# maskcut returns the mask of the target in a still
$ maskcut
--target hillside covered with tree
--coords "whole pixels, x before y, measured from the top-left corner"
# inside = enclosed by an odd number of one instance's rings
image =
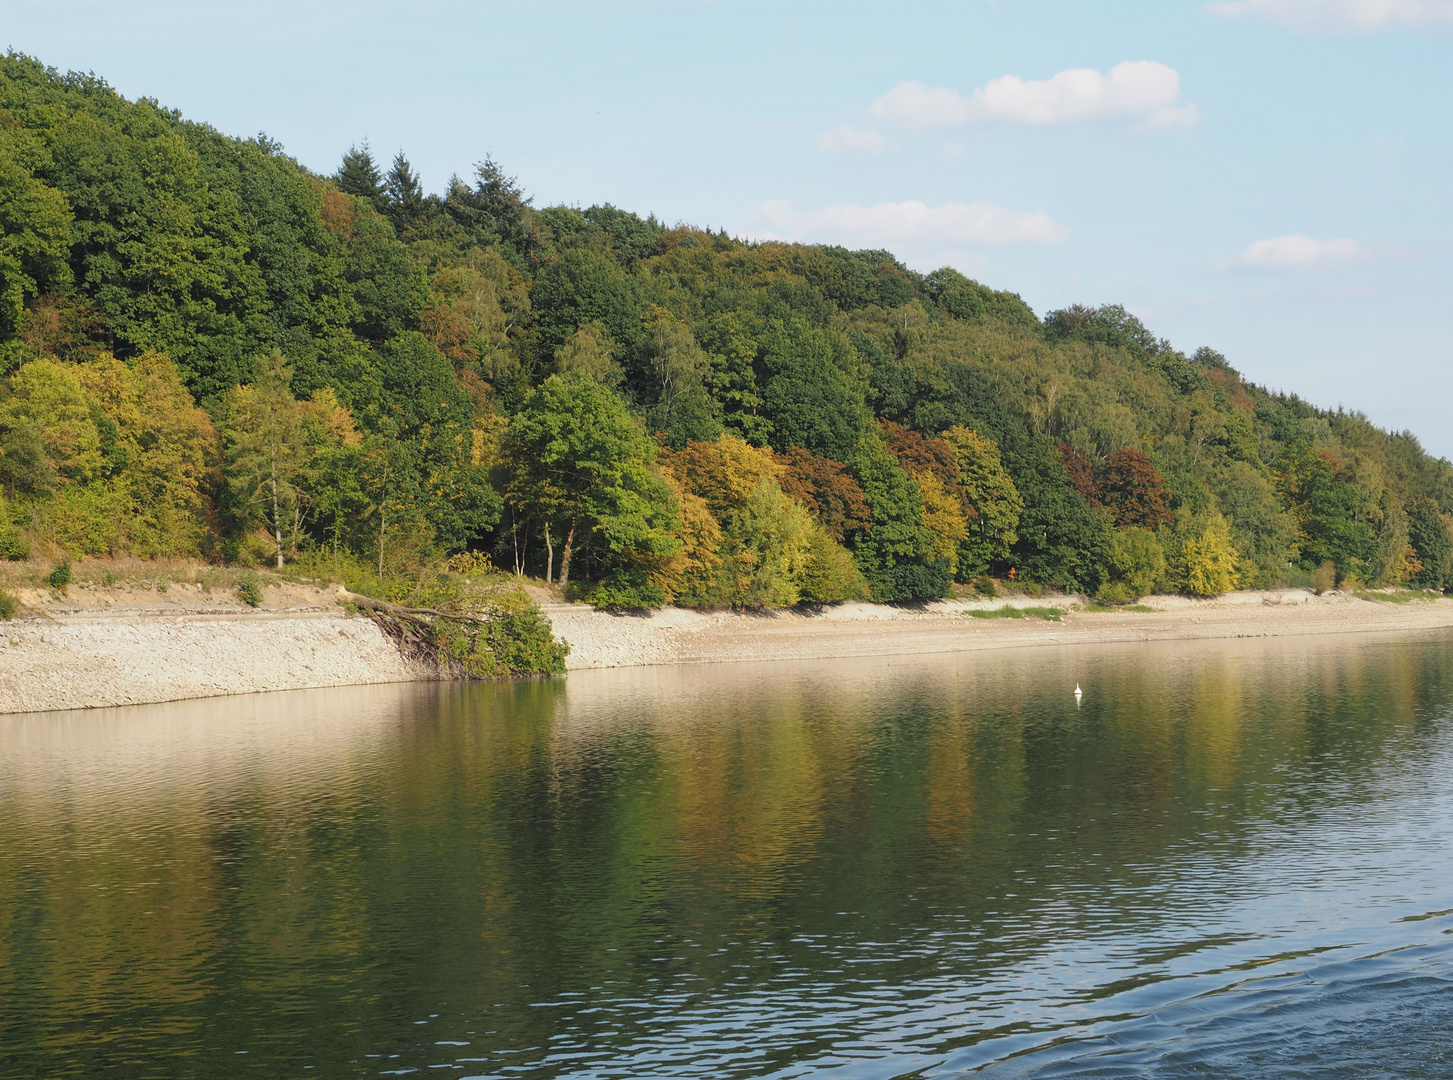
[[[0,555],[191,557],[279,565],[320,551],[391,573],[435,554],[487,551],[499,566],[553,579],[602,605],[784,606],[865,596],[885,601],[938,596],[985,575],[1123,600],[1157,590],[1203,595],[1325,576],[1372,585],[1453,586],[1453,465],[1425,454],[1412,434],[1381,432],[1357,412],[1330,411],[1249,384],[1213,349],[1179,352],[1120,307],[1071,307],[1039,318],[1015,295],[986,287],[951,269],[915,274],[887,252],[743,241],[606,206],[538,208],[493,160],[429,195],[403,154],[377,161],[365,146],[349,149],[334,176],[314,175],[267,138],[233,139],[145,99],[129,103],[95,76],[63,75],[11,52],[0,70]]]

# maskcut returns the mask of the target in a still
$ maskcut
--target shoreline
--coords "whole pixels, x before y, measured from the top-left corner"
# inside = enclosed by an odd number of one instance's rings
[[[1453,626],[1453,598],[1414,599],[1404,603],[1333,593],[1318,597],[1304,590],[1233,593],[1210,601],[1160,596],[1147,600],[1148,611],[1087,611],[1077,597],[946,600],[899,606],[850,603],[822,609],[740,613],[667,608],[645,613],[605,613],[580,604],[545,603],[556,634],[570,643],[569,671],[635,666],[845,658],[959,652],[1060,645],[1430,630]],[[0,715],[143,704],[250,693],[438,679],[433,667],[407,660],[369,618],[342,614],[326,589],[312,595],[289,597],[292,605],[254,611],[233,604],[170,602],[118,607],[48,605],[37,615],[0,625]],[[1006,607],[1057,609],[1062,621],[982,616]]]

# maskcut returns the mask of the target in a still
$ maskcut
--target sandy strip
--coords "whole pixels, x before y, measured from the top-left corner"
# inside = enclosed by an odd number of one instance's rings
[[[1300,589],[1274,592],[1241,592],[1205,602],[1175,597],[1155,598],[1152,612],[1086,612],[1067,600],[948,601],[905,607],[847,603],[818,613],[776,612],[757,615],[666,609],[649,614],[605,614],[581,605],[545,605],[557,633],[573,646],[567,666],[579,669],[641,665],[826,658],[950,652],[1061,644],[1276,636],[1431,629],[1453,626],[1453,598],[1421,600],[1400,604],[1333,594],[1318,597]],[[1064,608],[1061,621],[974,618],[969,612],[1003,607],[1007,602],[1019,607],[1052,606]]]
[[[819,611],[748,614],[667,609],[647,614],[609,614],[576,604],[546,604],[555,632],[571,644],[570,669],[937,653],[1049,645],[1424,630],[1453,626],[1453,597],[1400,604],[1333,594],[1315,597],[1304,591],[1232,594],[1211,602],[1157,597],[1150,612],[1086,612],[1066,598],[936,602],[913,606],[846,604]],[[422,680],[434,677],[432,670],[403,660],[390,640],[366,617],[348,617],[324,606],[271,612],[199,607],[190,611],[62,609],[0,625],[0,713],[103,707],[257,692]],[[969,613],[1005,605],[1060,607],[1063,621],[975,618]]]

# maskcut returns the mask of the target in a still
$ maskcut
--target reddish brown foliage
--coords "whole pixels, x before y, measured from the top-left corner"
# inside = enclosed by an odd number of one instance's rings
[[[433,345],[458,368],[479,361],[480,355],[476,343],[476,331],[467,314],[456,305],[447,301],[431,300],[420,316],[420,329]]]
[[[1163,478],[1144,451],[1127,448],[1110,454],[1100,476],[1098,487],[1101,501],[1115,518],[1117,525],[1124,527],[1138,526],[1151,529],[1172,523],[1169,492]]]
[[[870,512],[861,487],[847,472],[844,465],[794,446],[775,457],[785,467],[779,482],[786,493],[801,502],[824,529],[840,544],[849,532],[866,529]]]
[[[1071,484],[1087,503],[1097,506],[1101,504],[1093,463],[1088,456],[1076,450],[1064,441],[1057,446],[1058,453],[1068,475]]]
[[[1212,367],[1205,369],[1210,382],[1225,393],[1229,403],[1247,412],[1254,412],[1255,403],[1236,372]]]
[[[880,421],[881,432],[888,449],[897,459],[901,467],[911,475],[927,471],[932,473],[952,490],[957,490],[962,482],[956,456],[952,447],[942,439],[929,439],[907,427],[888,421]]]

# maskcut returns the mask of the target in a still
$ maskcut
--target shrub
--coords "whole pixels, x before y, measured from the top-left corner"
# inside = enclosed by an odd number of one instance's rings
[[[1148,594],[1165,571],[1166,563],[1164,552],[1154,533],[1145,528],[1133,527],[1118,530],[1111,536],[1108,548],[1108,560],[1113,579],[1098,590],[1097,595],[1100,599],[1113,603],[1120,603]]]
[[[569,645],[553,636],[550,621],[521,588],[501,589],[492,595],[484,609],[482,623],[439,620],[431,628],[441,663],[470,678],[493,679],[520,676],[562,674]]]
[[[30,544],[23,535],[13,528],[0,526],[0,559],[11,561],[19,561],[29,558],[31,551]]]
[[[13,594],[0,588],[0,620],[8,621],[13,618],[20,605],[19,599]]]
[[[1327,560],[1313,572],[1311,579],[1311,587],[1316,595],[1320,595],[1334,588],[1336,581],[1336,570],[1335,563],[1331,560]]]
[[[239,578],[237,589],[239,598],[247,605],[254,608],[258,607],[263,600],[262,586],[256,575],[247,572]]]
[[[974,580],[973,585],[975,591],[978,595],[991,598],[998,595],[998,591],[992,579],[985,575],[979,577]]]
[[[621,568],[614,571],[605,579],[590,589],[585,599],[596,608],[602,610],[636,610],[662,606],[666,601],[666,594],[659,584],[644,572],[628,568]]]
[[[55,589],[64,591],[72,579],[71,569],[68,563],[61,563],[52,570],[47,579],[50,586]]]

